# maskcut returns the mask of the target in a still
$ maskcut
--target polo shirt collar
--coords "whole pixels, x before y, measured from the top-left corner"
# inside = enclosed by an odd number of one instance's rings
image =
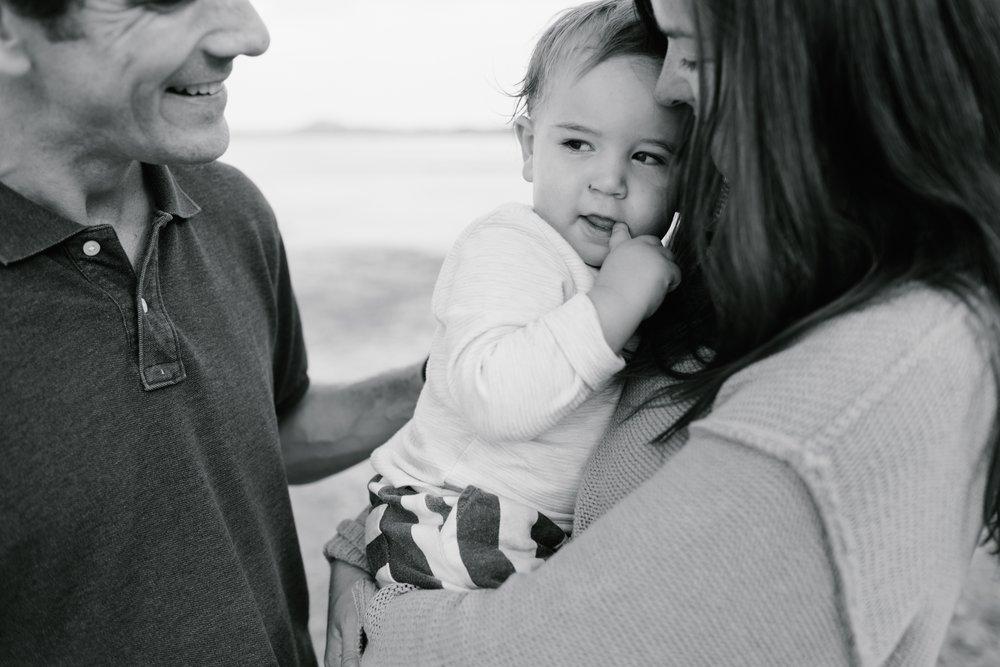
[[[0,182],[0,263],[5,266],[42,252],[62,242],[83,230],[86,226],[70,220],[31,201]],[[143,164],[143,175],[152,195],[154,207],[157,211],[167,213],[175,218],[188,219],[200,212],[200,207],[178,185],[174,176],[166,166]]]
[[[175,218],[188,219],[202,211],[198,204],[187,195],[180,187],[171,171],[166,166],[143,164],[143,171],[146,181],[150,185],[155,209],[171,215]]]

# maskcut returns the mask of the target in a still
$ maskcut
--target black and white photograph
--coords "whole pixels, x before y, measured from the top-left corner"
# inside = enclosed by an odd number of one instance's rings
[[[0,665],[14,667],[521,667],[1000,667],[1000,0],[327,0],[0,0]]]

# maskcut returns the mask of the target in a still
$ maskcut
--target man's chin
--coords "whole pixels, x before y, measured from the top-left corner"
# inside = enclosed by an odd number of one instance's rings
[[[229,146],[230,140],[228,129],[224,133],[214,132],[209,136],[186,138],[171,145],[162,146],[160,154],[155,162],[161,164],[192,165],[215,161],[225,153]]]

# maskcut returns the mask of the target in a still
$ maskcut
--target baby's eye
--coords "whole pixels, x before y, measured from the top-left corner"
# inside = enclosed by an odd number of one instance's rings
[[[644,151],[640,151],[633,155],[632,159],[637,161],[644,165],[657,166],[661,166],[667,163],[666,159],[658,155]]]
[[[585,141],[577,139],[567,139],[562,142],[562,145],[566,147],[572,151],[581,151],[590,149],[590,144]]]
[[[680,68],[689,71],[695,71],[698,66],[698,62],[695,60],[686,59],[682,58],[678,62]]]

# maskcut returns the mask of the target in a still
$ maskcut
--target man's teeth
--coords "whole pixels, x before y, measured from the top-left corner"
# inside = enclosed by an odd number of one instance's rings
[[[220,83],[211,83],[207,84],[202,84],[187,86],[173,86],[167,89],[172,92],[192,96],[198,96],[213,95],[221,91],[224,86]]]

